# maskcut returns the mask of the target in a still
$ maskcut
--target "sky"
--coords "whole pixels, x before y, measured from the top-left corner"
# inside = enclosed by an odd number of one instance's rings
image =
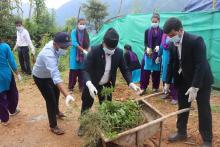
[[[57,9],[58,8],[67,2],[71,0],[46,0],[46,4],[48,8],[52,8]],[[28,3],[29,0],[22,0],[22,2],[27,3]]]

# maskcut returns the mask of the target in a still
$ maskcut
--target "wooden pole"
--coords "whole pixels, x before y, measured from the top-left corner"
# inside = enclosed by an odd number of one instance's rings
[[[161,122],[170,117],[183,113],[187,112],[193,109],[191,108],[185,108],[187,109],[182,109],[175,112],[169,114],[157,119],[150,122],[146,124],[144,124],[135,128],[128,130],[124,132],[118,134],[115,138],[117,138],[133,133],[138,132],[136,131],[141,130],[145,128]],[[103,138],[105,142],[109,142],[114,140],[116,139],[113,139]],[[103,133],[102,136],[104,136]]]

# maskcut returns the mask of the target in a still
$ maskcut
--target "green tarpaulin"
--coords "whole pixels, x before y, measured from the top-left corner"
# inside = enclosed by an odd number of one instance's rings
[[[204,39],[206,43],[207,49],[207,58],[211,66],[215,81],[214,87],[220,88],[220,30],[220,12],[216,11],[217,12],[201,12],[179,13],[161,13],[161,21],[160,26],[162,27],[166,19],[170,17],[179,17],[182,21],[184,26],[184,30],[196,34],[201,35]],[[95,36],[91,36],[91,44],[96,45],[102,42],[103,36],[107,29],[111,27],[115,28],[118,32],[120,36],[120,41],[118,46],[123,49],[124,44],[128,43],[128,44],[132,45],[134,52],[136,52],[140,61],[143,57],[144,45],[144,33],[146,29],[150,26],[150,19],[152,14],[133,14],[120,18],[118,18],[110,22],[103,25],[100,30]]]

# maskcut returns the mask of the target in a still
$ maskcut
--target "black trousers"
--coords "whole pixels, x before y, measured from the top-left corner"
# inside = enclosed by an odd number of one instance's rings
[[[199,89],[196,100],[197,102],[198,109],[199,127],[199,131],[202,137],[203,141],[211,142],[212,140],[213,135],[212,132],[212,116],[211,112],[210,101],[211,85],[207,85],[200,89]],[[188,103],[188,95],[186,96],[185,94],[190,87],[190,84],[188,84],[183,81],[182,81],[180,86],[178,86],[178,109],[181,110],[179,109],[189,108],[191,105],[191,103]],[[189,114],[189,112],[188,112],[178,115],[177,120],[177,128],[179,133],[183,134],[187,134],[187,126]]]
[[[59,100],[60,92],[56,85],[53,82],[51,78],[47,78],[43,79],[33,76],[34,78],[34,80],[37,86],[40,91],[46,102],[46,105],[47,111],[50,127],[53,128],[57,126],[57,121],[56,116],[59,112]]]
[[[18,55],[19,61],[21,68],[21,70],[25,73],[29,75],[31,75],[30,59],[29,53],[29,49],[26,45],[25,47],[19,47],[18,50]]]
[[[94,100],[90,95],[88,87],[85,85],[83,89],[81,100],[82,98],[82,101],[81,114],[92,107]],[[104,102],[103,101],[107,100],[106,99],[104,96],[101,96],[101,92],[104,86],[105,87],[111,87],[112,85],[111,83],[107,83],[107,84],[100,86],[102,85],[100,85],[96,87],[98,92],[98,97],[100,105]],[[112,101],[112,94],[107,97],[108,102],[109,101]]]

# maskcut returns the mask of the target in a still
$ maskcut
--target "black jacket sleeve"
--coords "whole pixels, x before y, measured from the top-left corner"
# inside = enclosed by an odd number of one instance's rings
[[[170,59],[168,65],[166,79],[166,83],[169,84],[172,82],[173,75],[174,73],[173,68],[174,64],[173,66],[174,60],[174,52],[175,46],[172,44],[169,45],[170,55]]]
[[[90,53],[89,51],[86,57],[85,62],[85,64],[84,62],[85,67],[83,71],[84,82],[86,83],[87,81],[91,81],[91,77],[89,73],[92,71],[93,63],[93,53],[91,49]]]
[[[195,67],[194,72],[192,84],[193,87],[200,88],[202,87],[204,83],[203,83],[206,70],[207,70],[207,66],[205,65],[207,65],[206,52],[206,47],[204,41],[202,37],[198,37],[193,43],[193,51],[194,67]]]

